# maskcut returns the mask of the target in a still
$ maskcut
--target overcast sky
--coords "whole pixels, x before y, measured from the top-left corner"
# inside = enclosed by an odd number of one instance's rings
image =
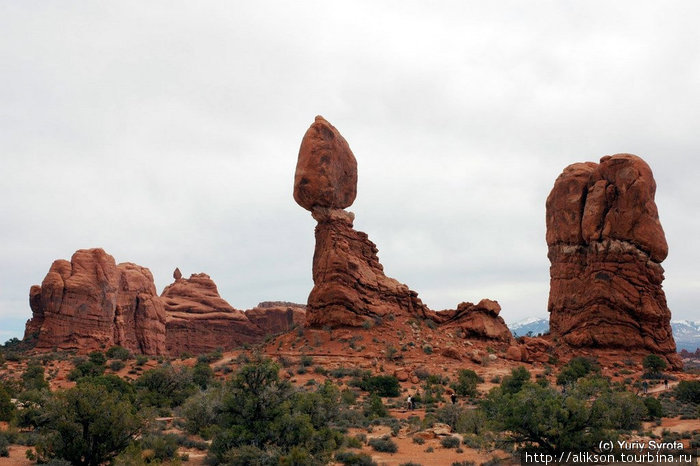
[[[0,308],[0,341],[21,335],[29,317],[28,290],[42,281],[54,259],[68,258],[79,248],[102,247],[119,262],[134,262],[152,269],[159,292],[172,281],[172,270],[209,273],[232,306],[246,310],[267,299],[305,302],[310,290],[315,221],[292,198],[293,178],[300,140],[317,113],[324,116],[346,137],[358,161],[359,178],[355,226],[376,242],[386,274],[412,287],[432,309],[454,308],[460,301],[499,300],[508,323],[530,316],[546,316],[549,276],[545,231],[545,200],[557,176],[569,164],[621,152],[638,154],[650,164],[657,182],[657,202],[670,249],[664,286],[674,319],[700,319],[700,248],[697,242],[700,230],[700,3],[624,1],[466,1],[444,2],[371,1],[233,2],[122,1],[116,2],[0,1]]]

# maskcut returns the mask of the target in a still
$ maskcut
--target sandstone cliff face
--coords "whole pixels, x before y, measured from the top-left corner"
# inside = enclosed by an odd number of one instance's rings
[[[167,315],[166,329],[167,335],[167,349],[169,354],[176,355],[186,352],[194,354],[212,351],[218,348],[231,349],[245,343],[253,343],[263,339],[263,331],[249,320],[243,311],[234,308],[219,295],[216,285],[206,273],[191,274],[190,279],[176,278],[175,282],[165,288],[161,296]],[[181,274],[175,273],[175,277]]]
[[[264,334],[269,335],[273,335],[287,332],[296,327],[304,326],[306,321],[306,306],[298,304],[285,302],[263,302],[254,308],[245,311],[246,317],[254,324],[259,327]]]
[[[619,348],[642,350],[664,355],[674,367],[679,367],[681,361],[676,354],[670,323],[670,314],[662,287],[664,269],[660,264],[666,257],[668,249],[654,200],[656,185],[650,168],[641,158],[628,154],[602,157],[600,164],[581,163],[568,166],[556,181],[546,203],[547,238],[551,280],[549,297],[550,327],[553,336],[574,347]]]
[[[26,325],[25,339],[36,339],[36,349],[43,350],[57,349],[82,351],[102,350],[118,344],[136,352],[148,354],[161,354],[165,352],[165,315],[163,307],[156,293],[152,275],[148,269],[129,263],[116,265],[114,258],[100,249],[78,250],[69,261],[58,260],[53,263],[41,286],[33,286],[30,291],[30,305],[34,315]]]

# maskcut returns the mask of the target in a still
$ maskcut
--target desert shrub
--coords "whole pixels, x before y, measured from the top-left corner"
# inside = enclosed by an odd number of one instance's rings
[[[98,366],[103,365],[105,365],[107,361],[105,354],[99,351],[94,351],[90,353],[89,352],[88,357],[89,361]]]
[[[599,373],[600,369],[596,361],[585,357],[575,357],[562,368],[557,378],[557,384],[560,385],[570,384],[575,382],[579,379],[591,373]]]
[[[447,436],[442,438],[440,442],[443,447],[446,448],[457,448],[460,444],[460,440],[458,437],[452,436]]]
[[[306,367],[310,367],[313,363],[313,357],[308,355],[302,355],[300,359],[300,362],[301,366]]]
[[[649,418],[659,418],[663,416],[663,408],[661,403],[658,399],[651,397],[644,397],[643,401],[647,410]]]
[[[206,363],[197,363],[193,369],[192,375],[192,379],[194,383],[202,389],[206,389],[213,379],[214,377],[214,372],[210,366]]]
[[[117,372],[124,368],[125,367],[125,363],[121,360],[115,360],[111,361],[109,366],[110,368],[113,372]]]
[[[433,353],[433,349],[431,345],[427,344],[422,347],[424,353],[428,355],[432,354]]]
[[[369,398],[366,403],[364,410],[364,414],[366,418],[371,419],[382,418],[388,416],[388,410],[384,405],[381,398],[374,392]]]
[[[349,389],[343,389],[340,394],[342,402],[347,405],[353,405],[355,404],[357,400],[357,396],[353,390]]]
[[[425,439],[421,437],[415,436],[412,438],[412,442],[419,445],[423,445],[425,443]]]
[[[169,408],[179,406],[190,396],[194,393],[196,389],[192,379],[191,371],[187,368],[180,368],[176,369],[169,365],[166,365],[145,371],[134,383],[137,390],[139,402],[146,406],[152,406],[162,408]]]
[[[137,355],[136,358],[136,365],[138,366],[142,366],[148,361],[148,357],[144,355]]]
[[[178,447],[177,436],[173,434],[167,434],[163,435],[156,433],[149,433],[142,437],[139,443],[142,450],[150,453],[149,457],[150,461],[157,460],[161,461],[170,460],[176,457]]]
[[[387,436],[384,436],[380,438],[375,438],[369,439],[368,443],[370,447],[376,451],[381,452],[396,453],[398,450],[396,443]]]
[[[361,379],[360,388],[371,393],[374,393],[383,397],[395,397],[399,396],[399,390],[400,386],[397,378],[393,376],[372,376]]]
[[[514,394],[520,391],[526,382],[529,381],[531,375],[524,366],[520,366],[516,368],[511,370],[511,374],[503,378],[502,382],[500,387],[503,392],[509,394]]]
[[[461,433],[467,433],[480,434],[483,430],[486,423],[486,418],[482,409],[472,409],[466,408],[453,404],[447,404],[441,408],[436,412],[437,418],[440,422],[447,424],[455,431]]]
[[[12,419],[15,409],[15,405],[12,403],[10,394],[4,387],[0,385],[0,421],[9,421]]]
[[[663,358],[655,354],[648,354],[643,360],[642,365],[648,374],[657,375],[661,373],[667,366],[666,360]]]
[[[7,437],[4,433],[0,432],[0,457],[9,457],[9,441]]]
[[[336,453],[335,458],[334,456],[335,461],[347,466],[351,465],[354,466],[377,466],[377,463],[372,460],[371,456],[364,453],[357,453],[346,451]]]
[[[120,346],[114,346],[109,348],[106,352],[106,356],[111,359],[115,359],[125,361],[129,358],[131,354],[129,350]]]
[[[22,374],[22,382],[25,390],[39,390],[48,388],[49,385],[44,376],[44,367],[36,363],[30,363]]]
[[[696,380],[692,381],[680,381],[675,390],[675,395],[678,400],[693,403],[700,403],[700,381]]]
[[[475,466],[475,463],[471,461],[462,461],[458,462],[453,462],[451,466]]]
[[[637,429],[641,427],[641,422],[647,413],[647,408],[641,398],[634,394],[629,392],[616,392],[608,391],[599,396],[594,402],[591,409],[593,414],[604,427],[619,430],[626,430]]]
[[[123,398],[127,399],[130,403],[134,403],[136,399],[136,390],[132,384],[116,375],[111,374],[92,377],[86,377],[78,380],[77,385],[88,384],[97,386],[108,392],[114,392],[118,394]]]
[[[460,396],[475,396],[477,392],[476,388],[479,381],[479,376],[473,370],[467,369],[461,369],[458,373],[458,378],[456,382],[451,385],[456,394]]]
[[[59,392],[45,404],[43,412],[43,421],[37,430],[40,436],[36,445],[37,459],[41,462],[47,462],[53,458],[61,458],[79,465],[95,465],[105,463],[127,447],[136,433],[141,429],[144,421],[136,412],[135,408],[117,392],[105,390],[96,384],[84,383],[65,391]]]
[[[102,364],[97,364],[91,359],[86,360],[83,358],[77,358],[73,361],[75,366],[68,374],[68,380],[75,381],[83,377],[92,377],[102,375],[106,367]],[[98,354],[104,356],[101,352],[96,352],[93,354]],[[99,356],[95,356],[94,359],[99,361]]]

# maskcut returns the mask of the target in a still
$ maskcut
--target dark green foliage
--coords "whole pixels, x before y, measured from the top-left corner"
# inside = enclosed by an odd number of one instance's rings
[[[666,360],[663,358],[655,354],[648,354],[643,360],[642,364],[649,374],[660,374],[667,366]]]
[[[76,381],[82,377],[92,377],[102,375],[106,367],[102,364],[97,364],[92,360],[86,360],[82,358],[78,358],[74,360],[75,367],[68,375],[68,379],[72,381]],[[96,352],[90,354],[98,354],[104,356],[102,353]],[[100,360],[99,356],[95,356],[95,360]]]
[[[165,408],[175,407],[180,405],[190,396],[195,392],[196,388],[192,380],[192,376],[190,370],[186,368],[180,368],[176,369],[169,365],[165,365],[144,372],[134,383],[138,393],[138,398],[143,405]]]
[[[399,396],[399,390],[400,386],[397,378],[393,376],[371,376],[363,378],[360,384],[360,388],[373,394],[383,397],[395,397]]]
[[[5,389],[1,384],[0,386],[0,421],[9,421],[12,419],[15,409],[15,407],[11,400],[11,396]]]
[[[197,358],[197,363],[207,363],[207,364],[215,362],[223,358],[222,350],[218,349],[214,351],[204,354],[200,354]]]
[[[94,351],[88,354],[89,361],[98,366],[105,365],[107,359],[104,353],[103,353],[99,351]]]
[[[136,358],[136,364],[137,366],[141,366],[145,364],[148,360],[148,357],[144,355],[137,355]]]
[[[514,394],[520,391],[524,384],[529,381],[531,376],[529,372],[524,366],[520,366],[516,368],[511,370],[511,374],[503,378],[501,385],[501,390],[505,393],[510,394]]]
[[[387,436],[379,438],[375,438],[369,439],[368,443],[375,451],[382,452],[394,453],[398,451],[397,444]]]
[[[25,390],[37,390],[46,389],[50,386],[44,377],[44,367],[36,363],[30,363],[22,375],[22,381]]]
[[[178,447],[177,436],[173,434],[167,434],[163,435],[155,433],[150,433],[143,436],[140,441],[140,446],[142,450],[150,450],[154,454],[149,458],[161,461],[175,458]]]
[[[118,372],[119,371],[125,367],[125,363],[121,360],[113,360],[115,361],[111,361],[109,365],[110,369],[114,372]]]
[[[71,389],[58,393],[45,404],[42,422],[38,430],[40,437],[36,446],[38,460],[45,462],[52,458],[62,458],[70,461],[76,465],[84,465],[97,466],[111,459],[128,446],[134,435],[138,433],[144,421],[136,413],[134,407],[117,393],[104,390],[103,386],[87,383],[82,383]]]
[[[280,379],[278,375],[279,367],[269,359],[259,359],[242,367],[222,390],[221,403],[215,415],[218,431],[215,435],[210,450],[211,459],[214,463],[239,464],[288,464],[316,464],[326,462],[330,457],[329,453],[343,443],[343,437],[341,433],[331,428],[337,415],[340,402],[340,394],[338,388],[329,383],[322,385],[317,392],[298,392],[286,381]]]
[[[370,456],[364,453],[357,453],[346,451],[338,452],[335,456],[335,461],[347,466],[377,466],[377,463],[372,460]]]
[[[419,445],[423,445],[425,443],[425,439],[421,437],[417,437],[417,436],[412,438],[413,443],[415,443]]]
[[[106,356],[111,359],[115,359],[125,361],[129,358],[131,354],[129,350],[120,346],[113,346],[106,351]]]
[[[681,381],[678,385],[675,390],[675,394],[678,400],[693,403],[700,403],[700,381],[695,380],[693,381]]]
[[[447,404],[436,412],[438,421],[449,425],[455,432],[464,433],[480,434],[483,430],[486,423],[486,419],[482,409],[475,409],[465,408],[455,404]]]
[[[109,392],[115,392],[133,404],[136,398],[136,391],[132,384],[125,380],[113,374],[107,374],[98,376],[81,378],[77,383],[78,385],[89,384],[100,387]]]
[[[210,366],[206,363],[197,363],[193,370],[192,379],[195,384],[199,386],[203,390],[207,388],[212,381],[214,377],[214,372]]]
[[[479,381],[479,376],[473,370],[467,369],[461,369],[458,373],[458,380],[454,383],[451,386],[457,395],[465,397],[466,396],[474,396],[478,393],[476,388]]]
[[[300,359],[300,362],[301,366],[306,367],[308,367],[312,365],[313,363],[313,357],[308,355],[302,355]]]
[[[651,397],[644,397],[643,401],[647,410],[648,416],[650,418],[659,418],[663,416],[663,408],[661,403],[658,399]]]
[[[0,457],[9,457],[9,441],[5,434],[1,432],[0,433]]]
[[[446,448],[457,448],[460,444],[460,440],[458,437],[452,436],[447,436],[442,438],[440,442],[443,447]]]
[[[596,361],[585,357],[575,357],[564,366],[557,378],[557,384],[560,385],[570,384],[575,382],[579,379],[591,373],[600,373],[600,368]]]
[[[366,403],[364,411],[365,418],[372,419],[382,418],[388,416],[388,410],[384,405],[381,399],[377,394],[373,393],[369,398]]]

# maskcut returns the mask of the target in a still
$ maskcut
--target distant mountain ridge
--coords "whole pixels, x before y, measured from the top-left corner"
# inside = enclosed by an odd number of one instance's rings
[[[678,320],[671,321],[671,325],[678,352],[684,349],[693,352],[700,347],[700,321]],[[547,318],[530,317],[514,323],[509,326],[511,331],[515,337],[528,335],[535,336],[549,332],[549,322]]]

